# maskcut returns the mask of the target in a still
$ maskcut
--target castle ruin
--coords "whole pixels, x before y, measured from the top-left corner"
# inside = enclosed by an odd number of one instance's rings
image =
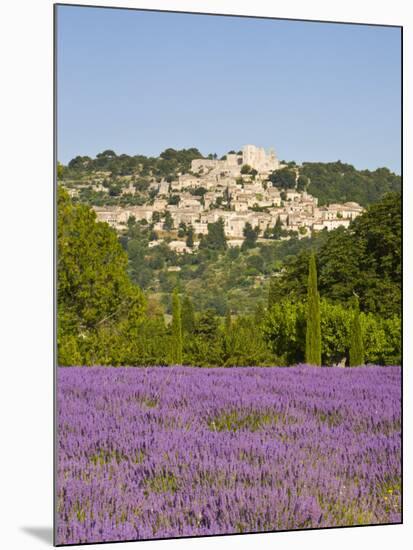
[[[245,145],[240,153],[228,153],[223,160],[207,159],[194,159],[191,164],[191,169],[193,173],[220,172],[224,172],[229,175],[236,176],[240,174],[243,165],[248,165],[261,174],[268,174],[281,167],[273,149],[266,153],[264,148],[257,147],[253,145]]]

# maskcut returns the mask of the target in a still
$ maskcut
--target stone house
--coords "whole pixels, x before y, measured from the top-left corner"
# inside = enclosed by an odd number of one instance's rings
[[[186,245],[185,241],[183,241],[176,240],[168,243],[169,248],[175,252],[178,253],[192,253],[193,251],[191,248]]]

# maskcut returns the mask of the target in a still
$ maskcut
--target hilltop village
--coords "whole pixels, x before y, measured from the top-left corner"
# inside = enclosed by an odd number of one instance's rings
[[[267,151],[253,145],[247,145],[237,152],[232,151],[220,159],[214,158],[201,158],[192,160],[190,170],[186,173],[178,173],[175,179],[154,179],[150,182],[148,199],[144,204],[133,205],[133,197],[139,192],[132,181],[123,187],[121,194],[124,199],[130,198],[130,204],[103,206],[94,206],[98,219],[108,223],[121,233],[130,218],[152,225],[155,232],[161,237],[153,241],[153,247],[167,238],[169,247],[178,253],[191,252],[196,249],[200,238],[208,233],[208,225],[222,219],[228,246],[239,246],[243,243],[247,223],[257,232],[259,240],[268,239],[276,227],[280,230],[280,238],[287,239],[294,235],[302,238],[316,231],[336,229],[341,226],[348,227],[351,221],[363,212],[363,208],[356,202],[318,206],[318,200],[310,194],[311,180],[304,187],[299,185],[300,166],[288,167],[295,175],[295,185],[284,188],[271,180],[271,175],[288,166],[278,161],[274,150]],[[185,238],[179,239],[178,228],[185,228],[185,234],[190,226],[194,237],[193,246],[188,246]],[[92,183],[93,192],[101,192],[106,189],[96,178]],[[70,188],[70,194],[75,197],[79,190]]]

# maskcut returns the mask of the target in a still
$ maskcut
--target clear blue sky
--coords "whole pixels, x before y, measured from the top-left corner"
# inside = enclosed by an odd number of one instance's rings
[[[94,156],[105,149],[114,149],[117,153],[157,155],[167,147],[179,148],[198,147],[201,152],[222,154],[246,144],[275,148],[279,159],[302,161],[344,161],[361,168],[373,169],[382,165],[400,173],[400,111],[401,107],[400,30],[396,28],[151,12],[95,8],[60,6],[58,10],[58,157],[64,164],[77,155]]]

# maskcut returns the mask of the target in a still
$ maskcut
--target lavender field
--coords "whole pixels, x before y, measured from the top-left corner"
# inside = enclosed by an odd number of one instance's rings
[[[57,466],[58,544],[204,535],[399,522],[401,517],[400,478],[400,435],[401,421],[400,398],[401,371],[399,367],[371,367],[346,369],[301,367],[290,368],[259,368],[205,369],[180,367],[122,368],[58,368],[58,447]]]

